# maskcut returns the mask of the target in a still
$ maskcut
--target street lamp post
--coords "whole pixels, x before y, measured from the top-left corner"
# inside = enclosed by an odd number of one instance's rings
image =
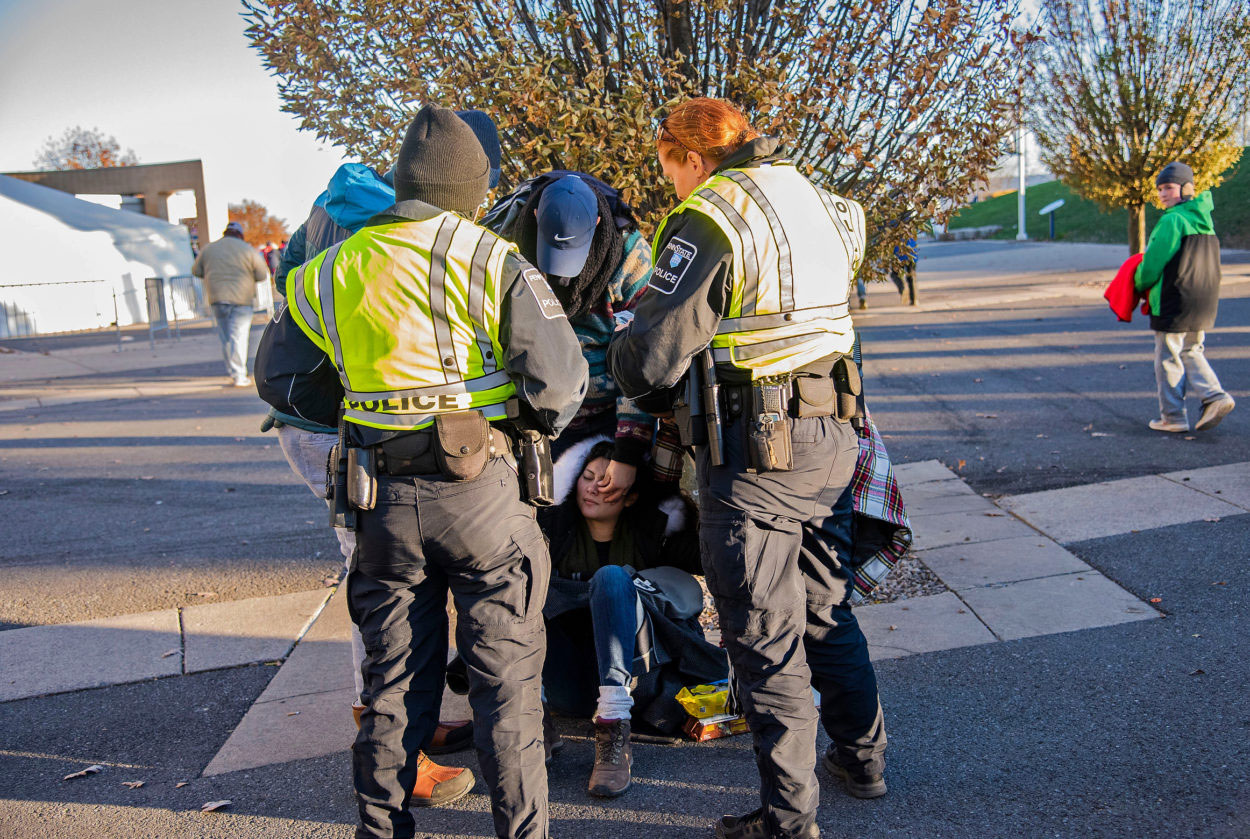
[[[1025,206],[1026,181],[1025,168],[1025,133],[1023,123],[1018,126],[1017,141],[1018,171],[1018,224],[1016,240],[1027,240]]]

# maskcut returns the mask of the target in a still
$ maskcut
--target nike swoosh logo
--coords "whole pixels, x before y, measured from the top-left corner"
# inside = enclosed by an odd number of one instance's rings
[[[555,241],[560,242],[570,241],[577,236],[569,236],[563,237],[559,235],[556,235],[553,237]]]

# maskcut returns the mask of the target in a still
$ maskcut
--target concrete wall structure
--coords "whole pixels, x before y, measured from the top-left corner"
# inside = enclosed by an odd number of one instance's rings
[[[226,223],[225,213],[212,213],[205,193],[202,161],[196,160],[175,162],[89,169],[3,173],[11,177],[73,194],[142,196],[146,215],[168,221],[168,199],[172,193],[183,190],[193,190],[196,203],[196,233],[200,247],[219,236]]]

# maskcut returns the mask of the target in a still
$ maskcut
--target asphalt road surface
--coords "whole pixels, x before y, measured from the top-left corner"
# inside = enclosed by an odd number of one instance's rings
[[[1166,618],[894,659],[877,665],[889,736],[887,797],[868,802],[851,799],[822,774],[819,824],[824,838],[1133,837],[1241,839],[1250,836],[1250,651],[1247,554],[1250,515],[1070,544],[1070,550],[1143,600],[1157,598]],[[1250,312],[1244,266],[1230,268],[1219,324],[1207,341],[1208,355],[1226,387],[1243,405],[1211,433],[1169,436],[1145,428],[1156,412],[1149,332],[1144,323],[1117,324],[1091,289],[1117,254],[959,242],[922,254],[919,310],[900,307],[892,290],[873,286],[870,310],[859,315],[870,407],[896,461],[942,460],[982,493],[1017,493],[1186,468],[1250,461]],[[0,629],[189,604],[211,591],[219,601],[313,588],[340,567],[322,506],[290,473],[272,436],[256,432],[263,410],[253,394],[225,389],[213,393],[0,413],[0,507],[7,537],[0,541]],[[0,837],[351,837],[354,823],[349,753],[206,778],[198,776],[277,668],[250,666],[0,704]],[[759,806],[748,738],[699,745],[635,747],[635,787],[622,798],[600,803],[584,793],[593,750],[580,721],[561,723],[573,741],[551,770],[552,835],[558,839],[703,839],[716,815]],[[481,784],[453,807],[420,812],[421,837],[490,837],[488,803]],[[998,265],[1035,262],[1041,270],[1004,279]],[[71,782],[61,776],[94,762],[106,771]],[[234,802],[221,813],[200,813],[200,804],[221,798]],[[447,760],[476,768],[476,758],[464,752]]]

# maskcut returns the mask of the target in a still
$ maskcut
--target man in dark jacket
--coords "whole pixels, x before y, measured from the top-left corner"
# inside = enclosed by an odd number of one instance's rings
[[[1150,429],[1174,433],[1189,432],[1184,396],[1191,385],[1202,401],[1201,415],[1192,430],[1203,431],[1214,427],[1235,407],[1235,402],[1222,388],[1204,353],[1204,332],[1214,326],[1218,305],[1220,278],[1220,250],[1211,219],[1213,203],[1209,190],[1195,196],[1193,170],[1181,161],[1168,164],[1155,179],[1159,197],[1166,209],[1152,232],[1135,278],[1135,289],[1148,299],[1156,344],[1155,367],[1161,416],[1149,422]]]

